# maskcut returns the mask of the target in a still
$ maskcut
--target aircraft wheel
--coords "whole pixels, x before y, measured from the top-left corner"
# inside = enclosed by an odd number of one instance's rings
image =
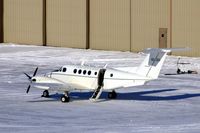
[[[48,90],[44,90],[46,91],[43,91],[43,95],[41,96],[45,97],[49,97],[49,93]]]
[[[108,98],[111,99],[116,99],[117,95],[118,94],[114,91],[108,93]]]
[[[69,102],[70,101],[70,97],[64,96],[61,97],[61,102],[66,103],[64,102]]]

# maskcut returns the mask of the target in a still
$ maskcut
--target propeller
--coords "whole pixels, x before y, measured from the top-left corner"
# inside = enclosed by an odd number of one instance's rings
[[[27,74],[27,73],[24,73],[28,78],[29,79],[33,78]]]
[[[36,74],[38,70],[38,66],[35,70],[35,71],[32,77],[34,77]]]
[[[38,67],[37,67],[34,72],[33,76],[28,75],[27,73],[24,73],[28,78],[31,83],[32,81],[31,82],[32,77],[36,76],[38,69]],[[30,89],[31,85],[29,85],[26,91],[26,93],[28,93]]]
[[[30,89],[31,85],[29,85],[26,92],[28,95],[28,93]]]

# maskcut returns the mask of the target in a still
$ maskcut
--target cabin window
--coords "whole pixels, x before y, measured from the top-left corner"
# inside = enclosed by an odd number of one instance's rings
[[[113,77],[113,74],[111,72],[110,77]]]
[[[67,68],[63,68],[63,72],[66,72],[67,70]]]
[[[97,75],[97,72],[95,72],[94,75]]]
[[[88,75],[91,75],[91,71],[88,71]]]
[[[80,75],[82,72],[81,68],[78,72]]]
[[[84,76],[87,72],[85,69],[83,72]]]
[[[75,75],[77,73],[77,69],[74,69],[73,73],[74,71]]]

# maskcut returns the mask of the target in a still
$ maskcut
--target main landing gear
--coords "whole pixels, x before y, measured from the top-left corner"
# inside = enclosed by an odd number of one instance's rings
[[[111,99],[116,99],[117,98],[117,94],[114,89],[113,91],[108,93],[108,98]]]
[[[62,103],[69,102],[70,100],[70,96],[69,98],[68,92],[65,92],[63,96],[61,96],[61,99],[60,99]]]
[[[66,103],[64,102],[69,102],[70,100],[70,96],[69,98],[68,92],[64,92],[63,96],[61,96],[60,100],[62,101],[60,102]],[[44,90],[42,96],[43,97],[48,98],[49,96],[49,91],[48,90]]]

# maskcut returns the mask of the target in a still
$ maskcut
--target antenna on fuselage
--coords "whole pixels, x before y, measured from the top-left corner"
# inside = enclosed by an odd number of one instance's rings
[[[105,64],[103,68],[107,68],[108,64]]]
[[[81,66],[84,66],[85,61],[84,60],[81,62]]]

